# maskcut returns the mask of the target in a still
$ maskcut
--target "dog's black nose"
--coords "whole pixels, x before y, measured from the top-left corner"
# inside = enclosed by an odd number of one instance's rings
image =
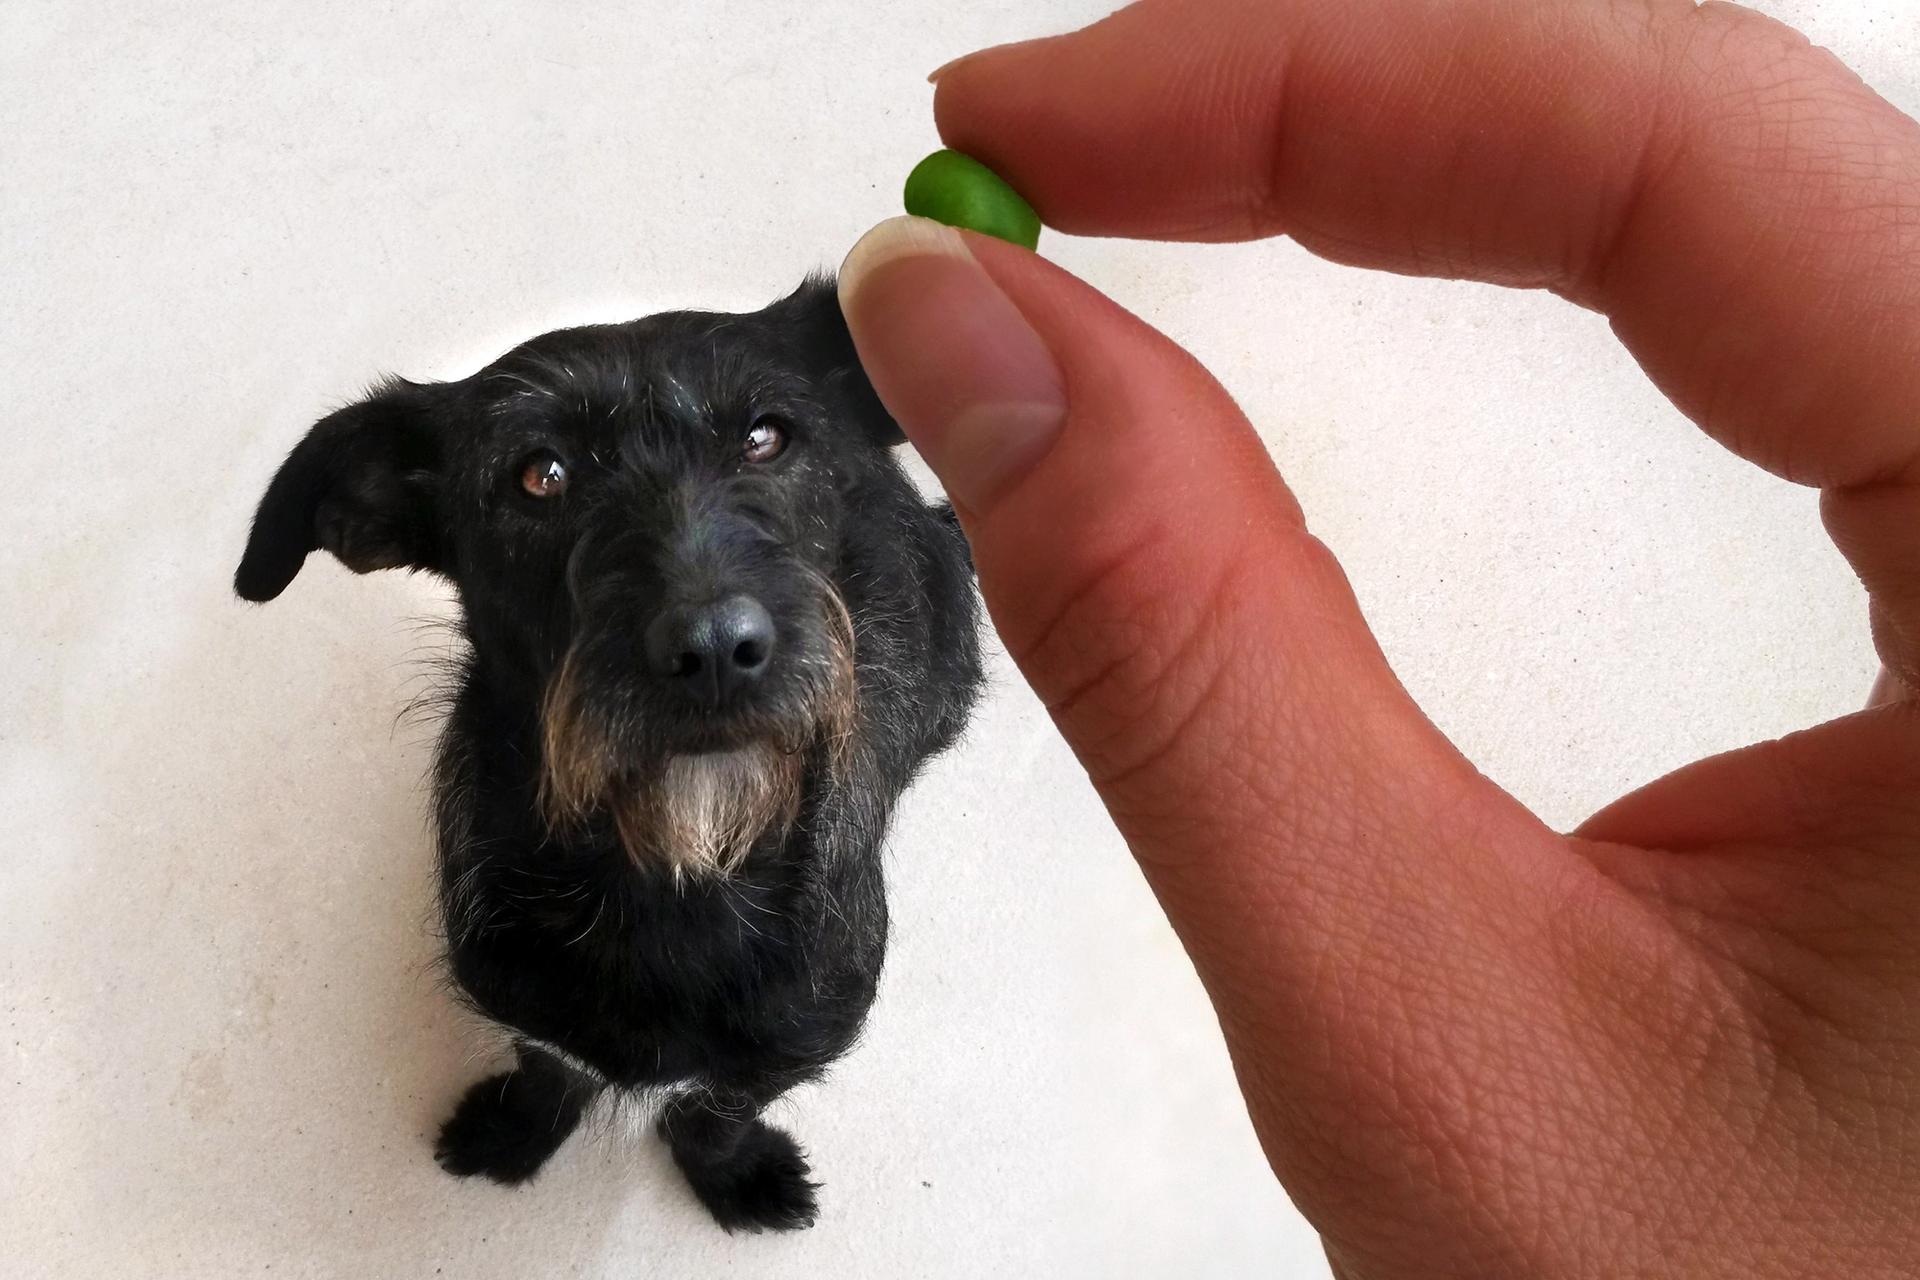
[[[761,677],[769,667],[775,641],[774,622],[765,607],[750,597],[738,595],[705,604],[664,609],[649,625],[643,639],[648,668],[655,677],[673,684],[705,705],[717,707],[726,704]]]

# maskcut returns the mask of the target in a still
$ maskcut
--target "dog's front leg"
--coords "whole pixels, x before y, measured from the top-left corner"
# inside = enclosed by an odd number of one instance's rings
[[[458,1176],[482,1175],[501,1184],[516,1184],[530,1180],[576,1128],[586,1108],[602,1087],[601,1082],[536,1046],[522,1041],[517,1047],[518,1065],[513,1070],[490,1077],[472,1086],[441,1130],[434,1154],[441,1167]]]
[[[786,1085],[763,1089],[699,1088],[672,1099],[665,1108],[657,1126],[694,1192],[720,1225],[728,1230],[792,1230],[812,1226],[816,1213],[816,1187],[804,1154],[790,1134],[765,1122],[759,1113]]]

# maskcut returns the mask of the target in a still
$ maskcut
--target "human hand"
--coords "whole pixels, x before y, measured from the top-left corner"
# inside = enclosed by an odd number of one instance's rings
[[[1615,803],[1570,836],[1551,832],[1468,764],[1414,706],[1389,671],[1344,582],[1231,399],[1189,355],[1056,267],[1004,244],[902,219],[871,232],[847,260],[841,294],[868,373],[960,508],[995,625],[1098,788],[1208,986],[1265,1152],[1344,1276],[1909,1275],[1920,1268],[1920,716],[1906,700],[1696,764]],[[1207,4],[1144,3],[1078,34],[975,54],[939,74],[936,111],[946,144],[986,160],[1064,232],[1208,241],[1286,234],[1343,263],[1549,289],[1600,312],[1665,393],[1710,435],[1755,464],[1823,491],[1826,525],[1869,589],[1874,640],[1889,671],[1920,688],[1920,129],[1786,27],[1729,5],[1673,0],[1228,0]]]

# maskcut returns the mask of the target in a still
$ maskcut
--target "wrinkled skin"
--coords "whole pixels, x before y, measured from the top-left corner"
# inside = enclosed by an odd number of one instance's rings
[[[842,299],[873,385],[956,497],[995,625],[1089,772],[1209,988],[1268,1158],[1345,1277],[1887,1276],[1920,1274],[1920,717],[1905,691],[1920,675],[1920,129],[1791,30],[1737,7],[1670,0],[1311,0],[1139,4],[1082,33],[975,54],[937,76],[942,137],[995,168],[1063,232],[1208,241],[1285,235],[1346,264],[1547,289],[1602,313],[1660,388],[1708,434],[1751,463],[1823,491],[1825,524],[1871,593],[1873,639],[1890,673],[1873,709],[1683,769],[1613,804],[1570,835],[1550,830],[1472,768],[1412,705],[1383,660],[1345,583],[1227,394],[1182,351],[1065,273],[1006,245],[907,223],[877,228],[843,270]]]

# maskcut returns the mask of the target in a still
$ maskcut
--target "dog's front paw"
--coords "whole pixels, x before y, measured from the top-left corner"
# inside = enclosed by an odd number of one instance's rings
[[[810,1167],[795,1140],[784,1131],[756,1120],[727,1159],[711,1163],[686,1160],[675,1153],[690,1186],[721,1227],[729,1231],[796,1230],[813,1226],[817,1212],[816,1192],[818,1184],[810,1180]]]
[[[499,1183],[510,1185],[530,1180],[577,1126],[581,1108],[563,1092],[557,1096],[518,1070],[492,1076],[473,1086],[443,1126],[435,1146],[435,1159],[444,1170],[457,1176],[481,1175]]]

